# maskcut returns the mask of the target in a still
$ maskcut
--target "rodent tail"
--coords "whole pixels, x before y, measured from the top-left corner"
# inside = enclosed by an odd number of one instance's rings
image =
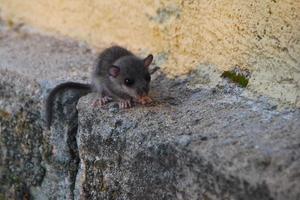
[[[51,125],[52,119],[52,110],[56,94],[61,91],[64,90],[69,89],[86,90],[86,93],[90,93],[92,90],[92,88],[90,84],[85,84],[74,82],[66,82],[56,86],[49,94],[46,100],[46,107],[45,111],[46,121],[46,126],[49,131]]]

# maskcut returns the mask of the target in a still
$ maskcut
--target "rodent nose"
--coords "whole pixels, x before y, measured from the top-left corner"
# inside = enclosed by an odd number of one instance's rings
[[[149,87],[145,87],[147,86],[140,88],[137,90],[137,92],[139,96],[143,96],[147,95],[149,91]]]

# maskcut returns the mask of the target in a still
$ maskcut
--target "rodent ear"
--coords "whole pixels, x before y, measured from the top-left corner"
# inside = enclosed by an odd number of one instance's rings
[[[144,62],[144,67],[148,68],[152,62],[153,60],[153,56],[154,55],[150,54],[143,60]]]
[[[111,66],[109,70],[109,75],[115,77],[117,77],[118,76],[120,72],[120,68],[116,66]]]

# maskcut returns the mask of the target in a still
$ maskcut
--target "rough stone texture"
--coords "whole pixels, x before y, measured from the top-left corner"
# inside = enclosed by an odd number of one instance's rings
[[[252,74],[249,86],[251,90],[270,96],[293,105],[300,107],[300,2],[296,0],[250,0],[246,1],[236,0],[159,0],[155,1],[147,0],[140,1],[136,0],[113,0],[109,1],[103,0],[56,0],[49,1],[39,0],[24,1],[14,0],[0,0],[0,7],[3,13],[11,22],[15,20],[27,23],[51,33],[55,32],[88,42],[93,45],[116,43],[138,50],[142,48],[160,55],[164,70],[170,75],[185,74],[197,68],[199,64],[210,64],[221,71],[227,70],[235,67],[246,68],[250,70]]]
[[[74,184],[78,163],[77,149],[75,140],[77,121],[77,113],[75,107],[80,94],[70,91],[58,96],[56,107],[59,111],[55,114],[54,125],[51,132],[43,130],[43,105],[46,95],[52,87],[65,80],[80,80],[85,82],[90,72],[95,56],[87,47],[66,39],[64,41],[56,39],[22,31],[23,27],[15,27],[11,30],[0,22],[0,140],[0,199],[20,199],[30,197],[38,199],[72,199]]]
[[[91,104],[96,97],[94,93],[80,99],[78,107],[79,120],[75,109],[79,96],[84,95],[74,91],[62,92],[56,100],[54,122],[50,132],[43,129],[43,102],[50,88],[65,80],[78,80],[86,82],[96,56],[86,46],[67,39],[60,40],[34,33],[26,33],[21,26],[14,27],[0,26],[0,199],[186,199],[300,199],[300,192],[300,110],[295,108],[280,110],[265,97],[249,99],[249,89],[242,89],[221,78],[213,66],[204,65],[191,76],[186,78],[169,79],[159,72],[153,78],[151,94],[155,101],[151,106],[139,106],[126,110],[120,110],[112,103],[102,109],[92,107]],[[214,71],[214,77],[206,76],[206,72]],[[209,82],[215,87],[206,87]]]
[[[12,72],[10,73],[1,69],[0,72],[0,186],[0,199],[22,199],[23,197],[30,196],[29,186],[35,187],[41,184],[46,171],[42,165],[42,155],[41,148],[43,141],[42,128],[39,122],[41,118],[40,113],[41,108],[37,100],[32,98],[32,92],[33,90],[39,94],[39,88],[30,81]],[[30,86],[32,91],[29,93],[26,89],[23,84]],[[21,82],[16,82],[15,80],[19,80]]]
[[[276,106],[266,103],[264,99],[253,101],[243,96],[243,90],[227,84],[211,89],[188,90],[186,86],[190,80],[178,81],[171,81],[160,75],[154,82],[153,90],[156,102],[153,106],[145,107],[139,106],[127,111],[119,110],[113,105],[100,109],[89,106],[96,98],[93,94],[83,97],[78,105],[79,115],[79,131],[77,137],[79,149],[80,163],[77,185],[77,196],[86,199],[257,199],[298,199],[300,195],[300,145],[300,110],[277,112]]]

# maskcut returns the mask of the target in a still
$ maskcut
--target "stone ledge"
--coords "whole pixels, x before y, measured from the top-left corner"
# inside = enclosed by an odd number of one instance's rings
[[[95,98],[92,94],[82,98],[78,104],[79,116],[79,131],[77,137],[80,159],[80,167],[77,179],[77,197],[89,199],[243,199],[297,199],[300,194],[298,189],[300,185],[298,177],[300,162],[299,144],[300,110],[280,112],[273,106],[262,100],[253,101],[242,96],[243,90],[233,87],[197,90],[193,91],[186,89],[186,83],[181,83],[158,76],[154,82],[153,90],[158,93],[156,97],[157,105],[149,107],[136,107],[127,111],[119,110],[112,105],[104,109],[98,109],[90,106]]]

